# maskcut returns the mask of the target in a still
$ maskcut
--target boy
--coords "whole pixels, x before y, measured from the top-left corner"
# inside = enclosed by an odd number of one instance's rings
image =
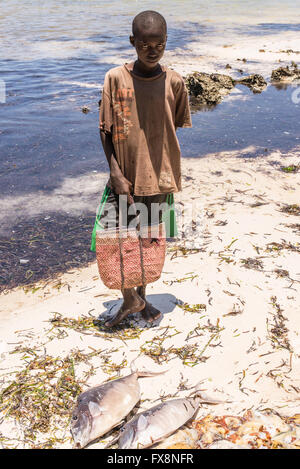
[[[119,195],[127,196],[128,204],[142,202],[149,208],[152,204],[165,202],[168,195],[181,190],[180,149],[176,133],[177,127],[191,127],[191,119],[187,91],[182,78],[178,73],[159,64],[165,49],[167,38],[167,26],[164,17],[155,11],[145,11],[138,14],[133,21],[130,42],[137,51],[137,61],[110,69],[105,78],[99,115],[101,141],[110,167],[110,179],[108,183],[111,193],[107,202],[119,208]],[[114,317],[104,324],[109,328],[122,321],[128,314],[140,312],[145,320],[151,322],[160,317],[161,313],[147,301],[145,287],[141,287],[122,290],[124,302]]]

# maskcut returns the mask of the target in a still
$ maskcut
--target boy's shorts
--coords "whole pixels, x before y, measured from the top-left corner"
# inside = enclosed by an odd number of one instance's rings
[[[169,209],[168,201],[170,197],[170,194],[158,194],[150,196],[139,196],[133,195],[134,207],[127,203],[127,196],[120,196],[111,189],[106,186],[106,191],[108,188],[108,193],[102,213],[98,220],[100,226],[104,229],[115,228],[119,227],[121,213],[121,225],[124,227],[132,226],[137,222],[136,218],[138,213],[141,226],[150,225],[154,225],[162,222],[163,217],[163,213]]]

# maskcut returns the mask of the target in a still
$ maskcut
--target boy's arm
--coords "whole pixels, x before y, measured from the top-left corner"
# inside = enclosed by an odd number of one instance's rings
[[[118,164],[115,157],[115,152],[112,140],[112,134],[104,131],[100,130],[100,135],[103,148],[110,168],[110,180],[113,191],[117,194],[125,194],[130,195],[132,191],[133,187],[131,182],[126,179],[122,173]]]

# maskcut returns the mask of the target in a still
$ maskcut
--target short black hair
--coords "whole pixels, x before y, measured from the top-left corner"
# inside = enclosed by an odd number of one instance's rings
[[[162,28],[163,33],[167,34],[167,26],[165,18],[159,13],[155,11],[149,10],[142,12],[135,16],[132,23],[132,34],[135,36],[139,30],[144,29],[148,29],[153,25],[157,26]]]

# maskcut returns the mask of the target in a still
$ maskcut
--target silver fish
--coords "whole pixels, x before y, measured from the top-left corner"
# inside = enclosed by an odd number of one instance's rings
[[[213,401],[209,399],[204,399],[200,396],[193,397],[182,398],[166,401],[138,414],[120,430],[120,435],[118,439],[119,449],[140,449],[147,448],[169,436],[186,423],[195,415],[201,403],[217,404],[221,401]]]
[[[72,415],[71,426],[71,431],[75,444],[76,448],[83,448],[90,442],[100,437],[122,422],[122,421],[130,412],[135,406],[140,399],[140,387],[138,381],[138,377],[152,377],[166,372],[160,372],[134,371],[129,375],[122,378],[110,381],[98,386],[89,389],[78,396],[77,403]]]

